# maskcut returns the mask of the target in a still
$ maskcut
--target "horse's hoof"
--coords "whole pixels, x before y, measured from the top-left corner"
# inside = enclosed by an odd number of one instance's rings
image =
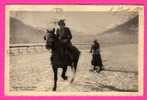
[[[74,79],[73,79],[69,82],[72,83],[73,83]]]
[[[56,88],[53,88],[52,91],[56,91]]]
[[[88,70],[91,72],[94,72],[94,70],[92,69]]]
[[[67,80],[68,80],[68,77],[66,76],[62,79]]]
[[[100,73],[102,71],[99,70],[98,72],[98,70],[95,72]]]
[[[63,76],[61,77],[65,80],[68,80],[68,77],[67,76]]]

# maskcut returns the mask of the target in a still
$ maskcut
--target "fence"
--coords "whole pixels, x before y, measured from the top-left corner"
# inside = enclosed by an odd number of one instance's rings
[[[47,52],[48,51],[45,47],[45,43],[38,43],[34,44],[10,44],[9,47],[9,52],[11,55],[15,55],[28,54],[36,53]],[[90,44],[82,43],[74,43],[73,46],[74,44],[77,48],[82,49],[89,49],[90,48]]]

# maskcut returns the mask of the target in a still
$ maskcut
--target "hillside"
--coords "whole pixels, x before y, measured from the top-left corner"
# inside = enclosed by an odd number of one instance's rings
[[[42,39],[44,32],[44,31],[36,29],[30,26],[25,24],[19,20],[13,17],[10,17],[10,44],[21,43],[34,43],[43,42],[43,37]]]
[[[138,16],[137,16],[133,17],[133,18],[118,26],[110,29],[100,34],[97,34],[97,39],[103,44],[112,45],[117,44],[115,45],[120,44],[126,44],[135,43],[135,45],[138,41]]]

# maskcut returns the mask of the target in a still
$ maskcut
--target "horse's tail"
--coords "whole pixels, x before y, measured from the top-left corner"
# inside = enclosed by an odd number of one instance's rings
[[[79,60],[80,54],[80,52],[79,49],[75,55],[74,61],[73,64],[75,72],[76,72],[77,68],[77,65]]]
[[[76,72],[79,59],[80,55],[80,51],[76,48],[75,49],[73,60],[73,63],[71,67],[72,67],[72,70],[74,74],[72,79],[71,82],[71,84],[74,80]]]

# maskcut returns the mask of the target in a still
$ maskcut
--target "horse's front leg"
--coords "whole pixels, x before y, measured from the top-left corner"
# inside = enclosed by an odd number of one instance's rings
[[[64,80],[68,80],[68,77],[66,76],[67,66],[66,66],[64,67],[63,68],[62,75],[61,75]]]
[[[53,91],[56,91],[57,85],[58,76],[57,78],[58,68],[57,67],[53,67],[54,77],[54,84]]]

